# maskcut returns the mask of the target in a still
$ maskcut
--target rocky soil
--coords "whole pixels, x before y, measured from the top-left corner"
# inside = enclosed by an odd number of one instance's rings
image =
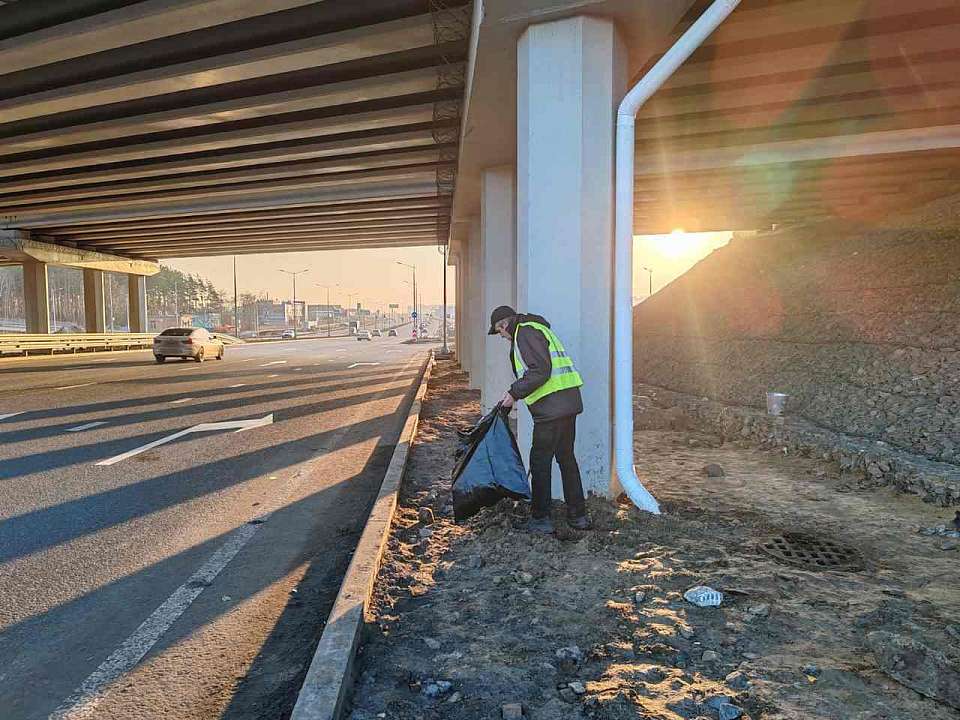
[[[431,380],[402,498],[370,612],[350,718],[412,720],[498,718],[625,720],[629,718],[747,718],[770,720],[946,720],[960,716],[960,594],[957,589],[960,543],[951,536],[953,512],[883,488],[860,488],[857,478],[834,464],[771,447],[761,449],[748,438],[726,441],[682,412],[659,413],[636,434],[640,472],[666,512],[655,517],[598,497],[589,502],[596,529],[580,533],[567,528],[557,507],[557,537],[533,537],[520,530],[527,508],[507,500],[458,527],[450,517],[448,479],[457,427],[471,424],[479,415],[478,398],[449,364],[441,363]],[[857,554],[860,570],[814,572],[779,562],[759,548],[769,537],[793,532],[833,541]],[[724,593],[721,607],[698,608],[682,597],[694,585],[708,585]]]
[[[765,391],[787,392],[791,411],[829,430],[881,442],[929,460],[960,464],[960,230],[942,221],[960,208],[960,195],[951,204],[941,200],[922,214],[885,220],[882,226],[856,227],[829,223],[756,235],[740,234],[634,310],[635,376],[645,383],[734,405],[763,408]]]

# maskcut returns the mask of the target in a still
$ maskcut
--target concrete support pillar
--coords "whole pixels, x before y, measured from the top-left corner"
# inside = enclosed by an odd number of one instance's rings
[[[129,328],[130,332],[141,333],[147,333],[146,280],[145,276],[132,275],[128,275],[128,288]]]
[[[458,362],[462,369],[466,369],[466,364],[462,332],[464,324],[463,311],[464,311],[463,290],[464,283],[463,278],[463,268],[464,262],[462,254],[457,257],[455,269],[455,332],[456,354]]]
[[[83,285],[85,320],[85,331],[89,333],[104,333],[106,327],[105,306],[104,274],[101,270],[83,269]]]
[[[47,263],[28,261],[23,263],[23,282],[26,332],[34,334],[46,334],[51,332],[49,308],[49,296]]]
[[[468,294],[465,300],[467,315],[466,328],[470,370],[470,381],[469,385],[471,389],[481,389],[484,372],[484,355],[486,327],[484,321],[483,296],[483,253],[480,217],[473,217],[469,225],[467,251],[468,260],[467,267],[468,281],[467,279]]]
[[[457,335],[458,347],[458,358],[462,371],[469,373],[471,360],[468,329],[470,317],[468,307],[469,285],[469,261],[467,249],[464,244],[458,265],[458,311],[459,319]]]
[[[584,378],[583,394],[585,411],[578,421],[577,450],[586,491],[607,494],[612,476],[612,322],[615,111],[626,85],[626,53],[613,24],[607,20],[581,16],[530,26],[521,36],[518,48],[518,151],[517,155],[518,261],[518,309],[541,314],[549,319]],[[521,411],[519,427],[522,445],[529,448],[532,425],[527,411]],[[560,496],[559,473],[554,469],[554,496]]]
[[[488,318],[492,309],[500,305],[516,306],[517,269],[515,172],[513,166],[502,166],[483,170],[481,178],[482,292],[483,333],[487,331]],[[494,407],[514,379],[510,366],[508,344],[500,337],[483,334],[483,369],[481,395],[481,403],[484,414]]]

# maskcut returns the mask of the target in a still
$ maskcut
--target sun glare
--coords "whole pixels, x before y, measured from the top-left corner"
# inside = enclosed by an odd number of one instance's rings
[[[635,280],[635,287],[645,289],[650,279],[646,273],[651,273],[654,290],[664,286],[687,270],[711,252],[729,242],[733,233],[721,232],[687,233],[681,228],[675,228],[669,234],[635,236]]]

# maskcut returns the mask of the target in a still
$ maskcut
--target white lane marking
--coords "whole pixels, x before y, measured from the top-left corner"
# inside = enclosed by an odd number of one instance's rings
[[[241,362],[250,362],[256,359],[257,358],[249,358],[241,360]]]
[[[51,720],[81,720],[94,717],[104,691],[119,678],[135,667],[163,635],[203,591],[254,536],[262,525],[246,523],[234,531],[220,548],[182,585],[171,595],[81,684],[79,688],[50,715]],[[256,519],[261,521],[268,519],[268,514]]]
[[[170,404],[180,404],[188,402],[193,400],[196,398],[191,397],[187,397],[172,401],[170,401]]]
[[[89,382],[87,383],[77,384],[57,387],[54,389],[59,391],[77,388],[89,386],[96,384],[95,382]]]
[[[297,367],[299,368],[294,368],[294,371],[301,371],[304,369],[301,367]]]
[[[342,348],[338,349],[336,349],[336,352],[346,352],[346,349]]]
[[[230,385],[229,388],[231,389],[243,387],[247,384],[243,383],[236,383],[238,384]]]
[[[202,592],[255,535],[263,523],[267,522],[278,508],[285,506],[297,488],[298,483],[284,493],[274,508],[237,529],[230,535],[224,545],[139,626],[136,631],[89,676],[80,687],[51,714],[51,720],[86,720],[93,718],[106,689],[137,665],[163,635]],[[344,423],[329,441],[329,447],[336,447],[364,410],[359,407],[350,422]],[[301,469],[289,480],[295,483],[306,473]],[[399,372],[405,371],[413,363],[411,359]]]
[[[380,364],[379,362],[356,362],[350,365],[349,365],[347,369],[351,369],[355,368],[359,366],[376,366]]]
[[[105,421],[96,421],[68,429],[67,432],[78,432],[82,431],[103,425],[108,423]]]
[[[242,430],[272,424],[274,418],[272,413],[261,418],[233,421],[202,423],[178,432],[116,456],[96,463],[97,466],[109,466],[192,433],[231,429]]]
[[[276,360],[278,361],[273,361],[260,365],[260,367],[268,367],[273,365],[286,364],[287,364],[288,360]]]
[[[274,378],[279,377],[279,374],[272,374],[267,376],[269,378]]]
[[[20,412],[15,412],[3,414],[0,414],[0,421],[5,420],[22,414],[26,411],[18,411]]]

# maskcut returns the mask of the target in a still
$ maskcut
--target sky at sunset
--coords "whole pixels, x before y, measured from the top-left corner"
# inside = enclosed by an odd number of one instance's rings
[[[436,247],[354,250],[237,256],[239,292],[265,293],[276,299],[290,299],[292,292],[292,280],[280,269],[289,271],[310,270],[297,278],[297,297],[312,303],[326,303],[326,285],[331,287],[331,303],[347,304],[349,295],[353,296],[352,303],[359,301],[365,306],[393,303],[409,306],[412,296],[410,270],[397,264],[397,260],[417,266],[417,278],[423,304],[439,304],[442,300],[442,261]],[[635,237],[634,299],[638,302],[647,296],[648,274],[642,267],[653,269],[654,293],[683,273],[708,254],[729,242],[730,233],[676,233]],[[168,259],[164,264],[185,272],[201,274],[228,294],[232,295],[232,257]],[[454,273],[451,268],[448,272],[448,302],[454,303]]]
[[[297,299],[325,305],[327,290],[318,286],[330,285],[330,300],[332,304],[347,305],[349,293],[353,295],[350,304],[362,303],[364,307],[374,307],[378,304],[397,303],[406,309],[412,302],[412,288],[404,282],[411,282],[412,271],[395,263],[400,261],[417,266],[417,282],[423,304],[438,304],[442,302],[442,257],[435,246],[413,248],[328,251],[280,254],[237,255],[238,289],[240,293],[268,293],[273,299],[290,300],[292,293],[292,278],[279,270],[296,271],[308,269],[308,273],[297,276]],[[231,296],[233,291],[232,256],[164,260],[163,264],[183,272],[200,274]],[[455,296],[453,290],[454,274],[452,268],[448,272],[448,298],[451,306]]]
[[[670,234],[635,236],[633,295],[636,303],[647,297],[649,285],[649,275],[643,268],[650,268],[653,272],[653,288],[654,294],[691,268],[695,264],[715,250],[727,244],[732,236],[731,232],[699,233],[685,233],[680,230]]]

